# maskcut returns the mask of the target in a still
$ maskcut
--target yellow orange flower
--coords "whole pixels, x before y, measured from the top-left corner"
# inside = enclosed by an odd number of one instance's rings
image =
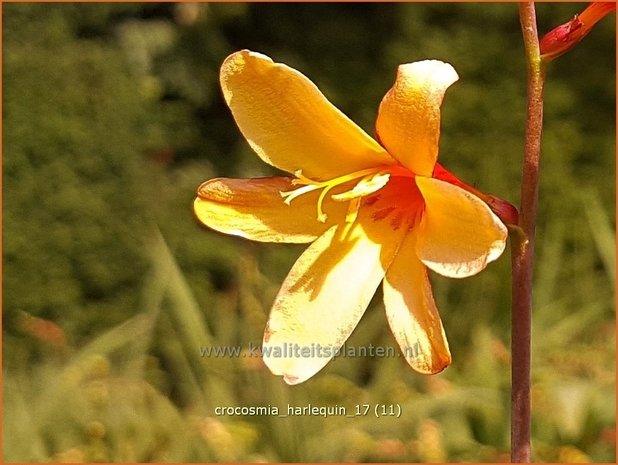
[[[418,372],[428,374],[440,372],[450,364],[451,357],[444,331],[432,294],[427,268],[449,277],[461,278],[476,274],[503,253],[508,230],[474,190],[437,165],[441,103],[446,89],[459,78],[451,65],[433,60],[400,65],[395,83],[381,103],[376,126],[379,143],[333,106],[310,80],[296,70],[255,52],[239,51],[226,59],[221,70],[221,83],[224,96],[243,135],[258,155],[266,162],[294,176],[250,179],[213,179],[201,184],[193,207],[202,223],[216,230],[258,241],[311,243],[289,272],[273,304],[263,341],[263,358],[270,370],[292,385],[312,377],[336,354],[356,326],[382,281],[387,320],[407,362]]]

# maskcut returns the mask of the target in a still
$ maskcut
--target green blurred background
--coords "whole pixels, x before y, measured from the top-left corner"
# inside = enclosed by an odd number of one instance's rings
[[[401,358],[340,358],[302,385],[290,387],[268,372],[258,358],[201,358],[200,345],[259,345],[269,308],[283,278],[304,247],[252,243],[206,230],[196,223],[191,207],[198,183],[216,175],[250,177],[274,172],[251,152],[219,95],[218,68],[228,53],[244,48],[262,52],[307,74],[335,104],[371,133],[379,101],[393,82],[397,64],[433,57],[452,63],[461,77],[444,100],[440,162],[469,183],[518,204],[525,110],[525,71],[516,4],[4,4],[3,9],[3,461],[425,461],[506,461],[509,453],[510,343],[510,269],[508,252],[479,276],[460,281],[431,276],[455,360],[443,374],[427,377],[412,372]],[[612,14],[575,49],[551,65],[547,87],[533,320],[533,458],[537,461],[615,461],[615,21]],[[400,404],[401,418],[215,416],[215,406],[308,405]],[[394,346],[378,293],[348,344]],[[538,4],[539,30],[545,32],[583,9],[586,4]]]

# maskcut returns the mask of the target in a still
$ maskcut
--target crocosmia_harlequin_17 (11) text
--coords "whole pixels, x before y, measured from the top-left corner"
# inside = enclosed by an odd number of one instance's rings
[[[429,60],[400,65],[394,85],[380,103],[376,125],[377,139],[371,137],[327,100],[315,85],[300,72],[259,53],[243,50],[229,56],[222,65],[220,79],[224,97],[243,135],[260,158],[290,175],[249,179],[216,178],[199,185],[193,208],[199,220],[212,229],[253,240],[268,242],[311,243],[291,269],[275,299],[264,334],[263,359],[272,372],[291,384],[302,383],[324,367],[353,331],[381,282],[383,286],[384,302],[388,323],[408,363],[415,370],[426,375],[440,372],[451,363],[451,356],[428,276],[427,268],[447,277],[462,278],[476,274],[504,252],[508,229],[494,212],[512,222],[517,214],[509,203],[482,193],[462,182],[437,163],[440,128],[440,108],[446,89],[459,78],[451,65],[439,61]],[[323,357],[275,350],[284,346],[330,348]]]

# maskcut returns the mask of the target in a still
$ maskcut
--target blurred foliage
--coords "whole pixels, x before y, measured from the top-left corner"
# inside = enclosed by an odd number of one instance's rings
[[[3,11],[3,461],[196,461],[507,461],[509,446],[509,368],[510,281],[508,253],[479,276],[462,281],[432,277],[455,363],[443,374],[428,378],[411,372],[401,359],[339,358],[301,386],[287,387],[254,357],[200,358],[200,345],[259,345],[270,305],[280,283],[302,247],[250,243],[204,230],[192,219],[191,202],[199,182],[216,175],[248,177],[274,172],[253,154],[235,126],[218,90],[218,67],[228,54],[243,47],[262,52],[305,72],[339,108],[371,133],[379,100],[393,82],[397,64],[433,57],[453,63],[461,78],[444,100],[441,162],[468,182],[517,203],[525,116],[525,72],[516,4],[433,3],[331,4],[70,3],[66,4],[2,4]],[[615,453],[614,297],[615,293],[615,21],[609,16],[577,48],[551,65],[547,85],[533,331],[533,459],[554,462],[614,461]],[[370,404],[401,405],[402,418],[334,417],[215,416],[215,406],[304,406],[310,403],[317,406]],[[348,344],[393,346],[378,294]],[[539,30],[545,32],[583,9],[584,4],[538,4]]]

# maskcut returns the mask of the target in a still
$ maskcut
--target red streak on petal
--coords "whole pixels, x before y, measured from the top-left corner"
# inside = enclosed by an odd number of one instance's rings
[[[363,202],[363,206],[371,209],[371,218],[375,221],[389,221],[390,225],[393,230],[397,230],[402,227],[413,227],[418,221],[424,209],[424,200],[415,182],[414,177],[406,175],[404,176],[392,176],[387,185],[375,194],[366,198]]]
[[[388,207],[377,210],[372,214],[372,219],[375,221],[379,221],[383,220],[396,210],[396,207],[392,206],[393,207]]]

